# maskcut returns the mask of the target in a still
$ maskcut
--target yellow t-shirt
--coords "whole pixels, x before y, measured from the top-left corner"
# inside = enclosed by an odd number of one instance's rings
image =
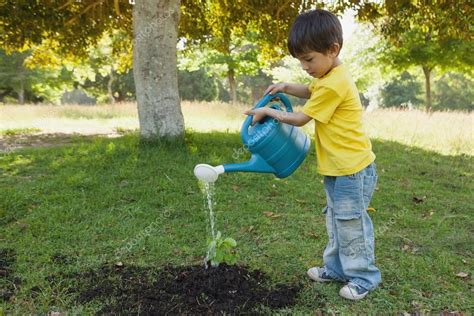
[[[375,160],[375,155],[372,151],[371,143],[362,126],[362,107],[357,89],[348,70],[341,64],[331,70],[328,74],[321,78],[315,78],[308,87],[311,93],[311,97],[304,106],[303,113],[315,119],[315,133],[316,153],[318,166],[317,170],[320,174],[330,176],[337,176],[353,174],[363,169]]]

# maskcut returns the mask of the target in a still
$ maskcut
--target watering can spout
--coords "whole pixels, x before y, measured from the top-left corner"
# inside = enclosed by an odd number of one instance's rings
[[[195,166],[194,171],[195,176],[200,180],[208,183],[217,181],[219,175],[225,172],[250,172],[271,173],[275,173],[275,169],[267,163],[258,154],[254,154],[249,161],[242,163],[220,165],[215,167],[207,164],[199,164]]]
[[[224,164],[223,166],[225,172],[249,172],[270,173],[275,173],[275,169],[266,162],[261,156],[257,154],[253,154],[249,161],[243,163],[231,164]]]
[[[199,164],[195,166],[194,171],[194,175],[200,180],[207,183],[215,182],[220,174],[224,173],[224,169],[223,165],[216,166],[216,167],[206,164]]]

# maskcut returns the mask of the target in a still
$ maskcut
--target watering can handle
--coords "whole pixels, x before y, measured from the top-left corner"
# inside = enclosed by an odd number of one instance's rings
[[[280,93],[275,93],[277,94],[267,94],[261,99],[258,102],[253,109],[261,108],[262,107],[266,106],[269,102],[277,98],[279,98],[285,107],[287,112],[293,112],[293,110],[291,104],[289,100],[284,94]],[[244,144],[248,144],[248,130],[253,119],[253,115],[249,115],[244,122],[241,129],[241,138]]]

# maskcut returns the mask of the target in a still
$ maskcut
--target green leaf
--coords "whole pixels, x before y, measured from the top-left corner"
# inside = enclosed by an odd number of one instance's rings
[[[237,245],[236,241],[232,238],[229,237],[225,239],[224,242],[226,244],[233,248],[234,247],[238,246]]]

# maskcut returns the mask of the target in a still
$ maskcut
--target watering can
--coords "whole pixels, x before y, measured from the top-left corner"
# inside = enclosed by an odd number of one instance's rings
[[[284,178],[292,174],[304,160],[308,152],[310,145],[310,141],[309,137],[296,127],[279,121],[268,116],[251,126],[253,116],[248,116],[242,126],[240,133],[244,148],[248,149],[252,154],[249,161],[241,163],[220,165],[215,167],[205,164],[199,164],[195,166],[194,173],[197,178],[205,182],[215,182],[220,174],[227,172],[245,172],[272,173],[279,178]],[[270,102],[279,100],[284,105],[286,112],[293,112],[291,104],[287,97],[284,94],[278,93],[273,95],[267,94],[257,103],[254,109],[266,106]],[[272,102],[269,107],[282,111],[278,103]]]

